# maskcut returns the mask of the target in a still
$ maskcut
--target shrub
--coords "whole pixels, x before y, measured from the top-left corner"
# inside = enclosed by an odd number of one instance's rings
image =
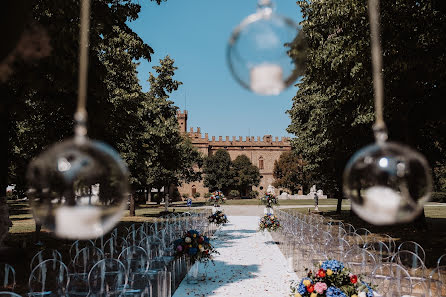
[[[249,196],[251,199],[257,198],[257,197],[259,194],[259,192],[254,190],[255,191],[250,191]]]
[[[198,192],[197,192],[193,194],[193,197],[196,198],[200,197],[200,193]]]
[[[240,197],[240,192],[237,190],[232,190],[229,192],[229,196],[232,197]]]
[[[190,196],[189,195],[185,193],[181,195],[183,196],[182,197],[185,199],[186,199]]]
[[[444,202],[442,203],[446,202],[446,192],[432,192],[431,199],[431,201],[436,202]]]
[[[208,192],[204,194],[204,198],[210,198],[211,194],[211,193]]]

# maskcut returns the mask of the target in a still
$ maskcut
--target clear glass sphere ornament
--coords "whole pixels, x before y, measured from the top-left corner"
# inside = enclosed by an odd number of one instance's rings
[[[232,74],[239,83],[246,88],[260,95],[277,95],[290,86],[305,72],[306,52],[307,47],[303,33],[291,19],[275,14],[273,5],[270,0],[259,0],[257,13],[251,15],[244,19],[238,27],[234,30],[230,39],[227,51],[227,60]],[[295,44],[292,59],[289,53],[291,43]]]
[[[429,200],[432,189],[432,180],[430,168],[425,158],[419,153],[404,145],[379,140],[374,144],[367,146],[356,152],[348,162],[344,172],[343,189],[345,194],[351,201],[352,208],[359,217],[375,225],[386,225],[411,221],[422,212],[424,203]]]
[[[55,233],[59,237],[73,239],[89,239],[98,237],[111,230],[122,216],[128,197],[128,170],[116,151],[102,142],[91,140],[84,136],[77,137],[54,145],[42,153],[30,163],[27,174],[29,187],[28,194],[31,204],[34,217],[37,222]]]

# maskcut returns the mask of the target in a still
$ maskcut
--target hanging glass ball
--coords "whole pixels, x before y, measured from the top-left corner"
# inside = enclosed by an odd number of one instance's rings
[[[34,217],[37,222],[53,232],[59,237],[71,239],[90,239],[98,237],[112,229],[122,216],[128,197],[128,170],[117,152],[106,144],[83,137],[78,137],[53,145],[30,163],[27,174],[29,187],[28,194],[31,204]]]
[[[406,146],[390,142],[377,142],[358,151],[348,162],[344,172],[344,185],[343,189],[346,196],[351,199],[352,208],[359,217],[375,225],[386,225],[412,221],[423,209],[424,203],[429,200],[432,189],[432,179],[429,165],[422,155]]]
[[[250,15],[234,30],[230,39],[227,51],[227,60],[232,74],[239,83],[246,88],[260,95],[277,95],[296,81],[299,76],[303,75],[305,67],[306,57],[306,45],[303,33],[293,21],[289,19],[275,14],[271,0],[259,0],[257,13]],[[290,49],[289,44],[295,42],[295,51],[293,51],[292,59],[289,53]]]

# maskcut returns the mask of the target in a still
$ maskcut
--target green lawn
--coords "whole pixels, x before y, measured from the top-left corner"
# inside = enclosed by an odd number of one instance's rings
[[[261,203],[259,199],[243,199],[231,200],[227,199],[224,205],[260,205]],[[305,199],[301,200],[279,200],[279,205],[314,205],[314,200],[312,199]],[[319,205],[337,205],[337,200],[335,199],[319,199]],[[349,201],[347,200],[343,200],[343,205],[349,205]]]

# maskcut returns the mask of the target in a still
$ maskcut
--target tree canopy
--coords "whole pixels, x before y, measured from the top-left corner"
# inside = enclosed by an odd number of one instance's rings
[[[278,188],[282,188],[289,189],[292,193],[290,194],[296,194],[301,188],[304,192],[308,185],[308,178],[305,174],[304,169],[304,162],[295,152],[291,151],[289,152],[285,152],[280,155],[279,159],[274,162],[273,175],[275,179],[274,186]]]
[[[355,151],[374,141],[371,127],[374,121],[369,32],[367,6],[364,1],[330,0],[326,1],[298,1],[304,19],[301,24],[307,38],[308,50],[307,68],[304,76],[298,85],[299,89],[293,100],[293,107],[288,111],[292,121],[287,131],[297,136],[292,141],[294,151],[306,161],[304,170],[311,173],[311,183],[319,184],[329,194],[337,197],[341,196],[342,182],[342,172],[347,161]],[[445,164],[446,118],[440,107],[446,93],[446,59],[445,10],[438,11],[431,1],[400,0],[392,2],[381,1],[381,34],[384,61],[385,105],[384,112],[391,140],[405,143],[423,153],[433,168]],[[299,55],[298,45],[294,43],[290,51],[291,55]]]
[[[229,153],[223,149],[219,149],[214,154],[207,157],[204,162],[203,172],[204,176],[203,182],[205,187],[209,188],[210,191],[220,190],[226,193],[230,190],[233,183],[234,173],[231,168],[232,166],[232,162]]]
[[[237,190],[238,190],[241,195],[248,195],[252,188],[252,186],[258,186],[260,182],[260,172],[258,167],[252,164],[249,158],[245,155],[238,155],[232,163],[233,177],[233,182],[232,187]]]

